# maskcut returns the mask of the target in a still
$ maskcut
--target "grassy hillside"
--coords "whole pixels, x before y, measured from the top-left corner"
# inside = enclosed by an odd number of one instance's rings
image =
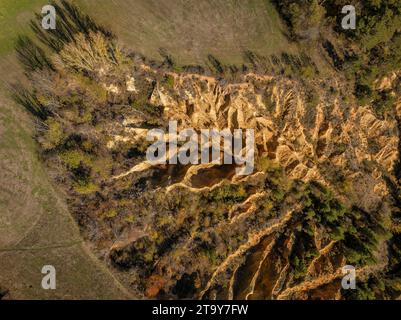
[[[9,54],[13,49],[14,41],[20,32],[29,32],[29,26],[27,22],[32,15],[33,10],[37,10],[48,1],[42,0],[22,0],[14,1],[4,0],[0,2],[0,55]]]
[[[111,275],[89,252],[83,244],[77,227],[50,182],[45,169],[37,157],[36,146],[31,137],[31,124],[12,102],[3,98],[6,94],[2,89],[0,103],[1,108],[0,115],[0,182],[2,186],[0,194],[0,284],[9,289],[12,298],[21,299],[54,298],[94,298],[115,299],[127,297],[124,291]],[[54,265],[57,271],[58,289],[54,291],[46,291],[41,289],[40,285],[42,277],[40,270],[46,264]]]
[[[10,99],[7,84],[22,75],[13,53],[14,42],[19,32],[29,32],[28,22],[34,11],[40,10],[40,5],[47,1],[37,0],[2,0],[0,6],[0,180],[0,287],[10,290],[10,297],[16,299],[42,299],[46,298],[57,299],[65,298],[74,299],[82,298],[93,299],[120,299],[129,297],[125,290],[88,250],[82,242],[77,226],[51,183],[46,171],[38,157],[36,144],[32,138],[32,124],[25,112]],[[57,272],[57,290],[46,291],[41,288],[41,269],[46,264],[55,265]]]
[[[209,0],[193,1],[171,0],[116,0],[112,1],[98,0],[78,0],[78,4],[92,14],[97,20],[107,26],[117,34],[119,38],[131,48],[152,58],[159,58],[158,52],[160,48],[164,48],[176,58],[179,64],[202,64],[209,53],[213,55],[226,64],[238,64],[243,61],[242,56],[244,50],[250,50],[262,55],[278,54],[284,51],[291,52],[296,49],[288,41],[284,35],[284,28],[274,7],[268,0],[221,0],[217,1]]]

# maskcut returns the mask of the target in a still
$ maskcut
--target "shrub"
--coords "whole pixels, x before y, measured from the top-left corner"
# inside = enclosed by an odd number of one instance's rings
[[[113,208],[113,209],[108,210],[104,215],[106,218],[113,218],[117,216],[118,215],[118,211],[117,210]]]
[[[68,150],[61,153],[60,156],[61,160],[68,166],[73,169],[77,169],[80,165],[80,164],[84,164],[90,166],[92,163],[91,158],[86,154],[84,154],[81,150],[77,150],[73,149],[75,150]]]
[[[47,130],[43,136],[43,141],[42,139],[41,143],[44,149],[48,150],[53,149],[59,146],[64,141],[64,137],[63,130],[61,124],[52,118],[49,118],[49,119],[45,121],[46,127],[47,125]]]
[[[224,187],[218,188],[211,192],[209,196],[209,200],[211,200],[214,202],[220,202],[218,201],[227,202],[237,202],[242,201],[246,198],[247,194],[243,186],[233,185],[225,185]]]
[[[166,75],[163,80],[162,82],[162,86],[163,85],[169,90],[173,90],[174,88],[175,81],[173,76],[171,75]]]
[[[83,181],[78,181],[73,184],[74,189],[77,193],[84,194],[89,194],[98,191],[98,186],[91,182]]]

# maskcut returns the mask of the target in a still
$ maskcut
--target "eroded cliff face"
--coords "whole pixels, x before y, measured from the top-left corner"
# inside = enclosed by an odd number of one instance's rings
[[[228,83],[223,79],[197,74],[177,73],[149,66],[140,59],[126,54],[112,46],[113,56],[104,36],[93,34],[69,45],[54,57],[55,71],[37,71],[33,76],[38,101],[52,113],[38,139],[46,151],[45,158],[54,171],[57,181],[63,182],[71,209],[93,249],[138,297],[226,299],[343,299],[341,288],[342,267],[346,264],[354,264],[361,279],[386,271],[388,263],[387,247],[392,211],[391,193],[388,181],[394,180],[393,168],[398,158],[398,122],[390,117],[378,118],[369,106],[357,106],[350,97],[345,97],[335,80],[316,82],[318,98],[311,101],[307,87],[298,81],[276,76],[244,74],[238,83]],[[146,141],[147,132],[155,127],[167,131],[167,123],[172,120],[178,121],[178,129],[255,129],[255,170],[250,176],[235,175],[235,165],[211,164],[187,165],[151,165],[144,156],[150,142]]]
[[[159,257],[151,277],[160,277],[164,285],[157,289],[169,292],[168,285],[176,285],[174,279],[194,284],[195,288],[190,296],[205,298],[340,298],[339,280],[342,276],[341,267],[347,263],[336,241],[324,234],[322,226],[312,226],[312,237],[316,251],[311,259],[305,265],[306,270],[303,281],[294,278],[290,257],[302,241],[298,230],[305,203],[292,199],[288,204],[284,201],[277,213],[271,215],[265,203],[271,201],[270,189],[266,186],[269,173],[263,163],[282,168],[287,180],[307,182],[316,181],[330,188],[349,205],[356,204],[364,210],[386,216],[390,212],[381,207],[389,192],[383,176],[392,174],[393,166],[398,157],[398,145],[397,124],[394,119],[378,119],[369,106],[361,107],[344,102],[339,95],[326,96],[314,105],[307,105],[302,85],[292,80],[252,74],[243,75],[243,83],[225,84],[214,78],[200,75],[167,73],[164,77],[171,79],[168,85],[148,78],[154,85],[149,102],[163,108],[161,119],[178,121],[179,129],[194,128],[198,131],[207,128],[225,129],[250,128],[255,130],[257,168],[253,175],[245,178],[237,176],[229,169],[225,170],[220,165],[200,164],[185,168],[185,173],[177,173],[172,169],[166,173],[169,183],[155,188],[166,197],[192,198],[191,194],[207,194],[224,185],[251,186],[256,189],[225,209],[224,218],[210,228],[201,225],[195,233],[181,238],[171,251]],[[134,143],[139,139],[143,139],[148,131],[142,127],[145,120],[139,116],[124,118],[120,130],[111,136],[112,148],[118,148],[119,141]],[[220,241],[229,243],[240,234],[244,237],[233,249],[219,249],[226,254],[214,264],[199,258],[200,247],[205,246],[203,238],[216,233]],[[114,179],[126,179],[156,169],[144,160],[125,172],[119,173]],[[111,251],[113,258],[133,244],[126,243]],[[132,84],[140,75],[133,73],[129,80]],[[378,263],[385,267],[382,257]],[[265,220],[260,224],[254,222],[259,219]],[[173,212],[172,219],[180,212]],[[150,71],[146,66],[138,68]]]
[[[393,167],[398,158],[397,120],[391,118],[379,119],[369,106],[358,106],[345,100],[339,94],[325,95],[313,105],[307,105],[303,86],[295,81],[282,78],[249,74],[243,75],[243,83],[225,84],[215,78],[193,74],[164,73],[162,77],[171,79],[167,85],[151,78],[145,80],[154,85],[149,102],[162,108],[161,119],[165,123],[172,120],[178,121],[178,130],[193,128],[198,132],[203,129],[214,128],[221,130],[226,129],[254,129],[256,146],[256,158],[268,159],[283,168],[290,179],[297,179],[307,182],[314,180],[326,185],[331,185],[342,176],[350,183],[358,181],[358,177],[368,179],[369,186],[360,192],[370,199],[386,196],[388,191],[383,179],[383,174],[392,174]],[[145,129],[146,118],[139,114],[125,118],[110,135],[109,149],[118,148],[118,143],[134,143],[140,140],[144,140],[149,129]],[[202,167],[209,169],[217,166],[200,165],[191,167],[181,181],[183,186],[192,187],[191,178],[199,172],[205,173]],[[151,165],[145,161],[126,172],[121,173],[114,178],[120,178],[130,173],[149,169]],[[127,88],[139,95],[146,94],[137,90],[134,85],[138,73],[128,76]],[[141,65],[138,69],[152,72],[148,67]],[[209,187],[197,184],[196,188]],[[235,180],[239,177],[233,176],[229,180]],[[125,90],[121,87],[118,92]]]

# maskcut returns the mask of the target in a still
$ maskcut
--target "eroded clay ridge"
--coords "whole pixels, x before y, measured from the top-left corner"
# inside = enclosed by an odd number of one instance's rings
[[[398,142],[396,121],[392,119],[382,120],[376,117],[370,107],[351,105],[342,101],[342,97],[322,97],[323,101],[318,102],[314,105],[307,105],[302,87],[296,81],[283,78],[250,74],[243,75],[243,83],[231,84],[223,84],[216,78],[193,74],[180,74],[168,72],[161,75],[170,79],[167,85],[150,78],[146,80],[155,85],[148,102],[163,107],[162,117],[165,121],[172,120],[178,121],[178,129],[193,128],[197,130],[212,128],[223,129],[250,128],[255,129],[257,150],[257,156],[267,157],[285,169],[290,178],[306,181],[315,180],[328,184],[330,179],[319,166],[329,164],[334,168],[340,168],[347,175],[358,175],[360,170],[352,164],[362,166],[365,161],[375,162],[378,166],[372,172],[375,193],[384,195],[387,191],[383,183],[381,170],[391,173],[398,155],[397,146]],[[134,142],[145,138],[148,130],[143,128],[143,124],[146,120],[139,113],[124,119],[111,134],[108,146],[112,149],[122,142]],[[104,85],[112,92],[134,91],[140,94],[135,86],[135,79],[141,76],[140,72],[127,75],[126,88],[113,84]],[[151,165],[144,161],[126,172],[120,173],[113,178],[120,178],[130,173],[148,169]],[[191,187],[191,176],[197,174],[202,166],[193,169],[182,180],[185,185]],[[152,71],[148,66],[140,65],[139,70]],[[202,165],[208,169],[210,165]]]
[[[380,272],[386,264],[386,257],[377,253],[387,239],[382,222],[390,215],[389,190],[384,177],[391,176],[397,156],[398,134],[396,120],[389,118],[379,119],[369,106],[358,106],[336,86],[336,81],[326,81],[332,88],[319,91],[318,100],[310,101],[307,88],[299,81],[276,76],[244,74],[239,83],[229,83],[211,76],[175,72],[149,66],[141,59],[120,49],[112,40],[99,33],[77,34],[75,39],[52,57],[53,70],[36,70],[32,76],[37,101],[50,112],[37,136],[45,151],[45,159],[54,170],[55,180],[63,182],[70,206],[85,236],[95,251],[116,273],[124,284],[139,296],[166,298],[341,298],[339,275],[342,266],[351,261],[360,269],[369,263],[375,266],[364,270],[368,273]],[[146,133],[153,128],[166,129],[169,120],[177,120],[179,129],[254,129],[256,142],[255,169],[252,175],[241,177],[235,175],[234,166],[206,164],[194,165],[152,165],[146,161],[145,152],[150,143],[146,141]]]

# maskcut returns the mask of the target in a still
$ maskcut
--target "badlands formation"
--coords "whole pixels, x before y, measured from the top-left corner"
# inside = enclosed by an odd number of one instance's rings
[[[53,49],[52,57],[47,57],[29,41],[21,43],[20,56],[30,69],[31,90],[18,90],[15,98],[37,117],[37,137],[50,173],[65,195],[69,207],[91,249],[137,298],[264,299],[344,299],[353,297],[341,288],[342,268],[346,265],[355,266],[359,282],[367,289],[373,287],[377,296],[394,298],[400,295],[399,284],[392,276],[399,248],[393,239],[399,233],[397,201],[399,192],[395,172],[399,162],[399,121],[389,116],[379,117],[369,105],[358,105],[340,79],[302,80],[295,76],[256,74],[247,68],[237,69],[235,79],[211,72],[193,72],[197,67],[180,70],[164,65],[158,65],[120,48],[114,37],[91,22],[82,32],[69,30],[61,41],[59,35],[44,41]],[[145,139],[149,130],[159,128],[167,132],[168,121],[177,121],[179,131],[192,127],[198,132],[204,129],[254,129],[255,168],[251,175],[236,176],[236,164],[155,165],[146,161],[146,152],[151,143]],[[390,88],[393,82],[386,78],[382,85]],[[27,52],[36,56],[31,61]]]

